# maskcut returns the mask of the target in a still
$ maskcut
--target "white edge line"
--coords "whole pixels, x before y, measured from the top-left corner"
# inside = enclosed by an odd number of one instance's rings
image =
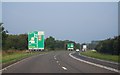
[[[77,58],[71,55],[73,53],[69,53],[69,56],[75,59],[88,64],[96,66],[102,68],[116,72],[120,73],[120,71],[116,69],[109,67],[104,66],[99,64],[97,64],[90,62],[80,59]]]
[[[79,53],[79,55],[84,57],[93,59],[105,62],[114,64],[118,65],[119,63],[108,61],[99,59],[86,56],[82,55]]]
[[[21,60],[16,62],[17,63],[14,63],[0,70],[0,72],[1,72],[8,69],[10,67],[15,65],[28,59],[30,58],[28,57],[26,58]],[[39,55],[43,55],[48,54],[46,53],[44,54],[37,54]],[[34,57],[34,56],[33,55],[33,57]]]

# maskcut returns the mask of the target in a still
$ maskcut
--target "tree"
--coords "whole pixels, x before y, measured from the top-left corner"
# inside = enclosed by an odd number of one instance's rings
[[[118,55],[120,54],[119,46],[118,46],[120,39],[120,35],[115,37],[114,38],[110,38],[105,40],[100,41],[98,45],[97,43],[96,49],[98,52],[103,53],[115,55],[113,54]]]
[[[27,49],[28,43],[27,38],[28,38],[27,34],[13,35],[9,34],[5,42],[5,46],[4,49],[7,50],[12,49],[19,50],[23,50]]]
[[[18,49],[23,50],[28,48],[28,35],[26,34],[20,34],[18,38],[19,38],[18,45],[19,45]]]
[[[4,51],[5,43],[5,41],[8,35],[5,33],[8,33],[7,29],[6,31],[5,29],[2,25],[4,24],[2,23],[0,23],[0,40],[1,38],[0,44],[2,47]]]
[[[45,46],[47,49],[54,50],[55,48],[55,38],[54,38],[51,36],[45,40]]]
[[[75,49],[81,49],[80,46],[80,44],[78,43],[75,44]]]

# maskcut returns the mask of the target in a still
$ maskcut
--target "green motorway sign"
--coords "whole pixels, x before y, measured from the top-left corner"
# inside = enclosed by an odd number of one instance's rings
[[[74,49],[74,44],[72,43],[68,43],[67,45],[67,49]]]
[[[28,49],[44,49],[44,32],[42,31],[32,31],[34,32],[29,32],[28,35]]]

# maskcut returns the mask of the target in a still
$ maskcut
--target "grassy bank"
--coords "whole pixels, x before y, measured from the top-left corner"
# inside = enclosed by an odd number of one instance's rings
[[[109,61],[118,62],[118,60],[119,56],[117,55],[112,55],[99,53],[98,52],[89,50],[90,51],[82,52],[79,54],[83,55],[95,58]],[[119,60],[119,62],[120,62],[120,61]]]
[[[34,55],[44,53],[46,52],[28,52],[30,53],[23,51],[16,51],[14,52],[6,52],[8,53],[4,52],[3,51],[2,59],[1,63],[2,61],[3,64],[12,62],[17,61],[24,58]]]

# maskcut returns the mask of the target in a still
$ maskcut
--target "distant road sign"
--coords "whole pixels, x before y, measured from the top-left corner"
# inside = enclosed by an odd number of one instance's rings
[[[87,49],[87,45],[83,45],[83,47],[82,51],[86,51]]]
[[[86,49],[87,47],[87,45],[83,45],[83,48]]]
[[[44,47],[44,32],[42,31],[32,31],[34,32],[29,32],[28,35],[28,49],[42,49],[43,51]]]
[[[68,51],[69,49],[73,50],[74,48],[74,44],[72,43],[68,43],[67,46]]]

